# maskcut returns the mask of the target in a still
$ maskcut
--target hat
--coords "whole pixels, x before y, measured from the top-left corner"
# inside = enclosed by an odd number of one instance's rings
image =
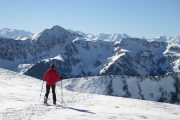
[[[55,64],[51,64],[50,67],[51,68],[55,68]]]

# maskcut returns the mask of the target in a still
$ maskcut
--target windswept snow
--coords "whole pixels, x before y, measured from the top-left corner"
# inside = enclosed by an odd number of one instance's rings
[[[155,120],[176,120],[180,119],[180,106],[176,105],[147,101],[116,97],[113,97],[101,95],[95,95],[91,94],[68,91],[64,88],[66,84],[68,79],[63,81],[63,99],[65,103],[61,104],[61,100],[62,94],[61,96],[60,82],[57,83],[57,101],[58,105],[57,106],[46,106],[42,104],[43,96],[45,91],[44,87],[40,98],[42,81],[37,79],[9,71],[8,70],[0,69],[0,103],[1,104],[0,111],[0,119],[3,120],[73,120],[80,120],[84,119],[95,120],[104,120],[108,119],[119,120],[142,120],[146,119]],[[52,105],[52,99],[50,94],[48,102]]]

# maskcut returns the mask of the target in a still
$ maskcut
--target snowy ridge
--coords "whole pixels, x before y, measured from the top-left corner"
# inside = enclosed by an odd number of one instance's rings
[[[107,41],[116,42],[122,40],[120,39],[128,38],[132,38],[130,36],[124,33],[124,34],[115,33],[113,34],[109,34],[101,33],[97,35],[91,34],[86,34],[87,39],[95,41],[101,40],[102,41]]]
[[[85,33],[84,33],[80,31],[76,31],[69,29],[68,30],[69,32],[81,35],[82,36],[91,41],[100,41],[98,40],[104,41],[117,42],[121,40],[121,39],[128,38],[132,38],[130,36],[124,33],[120,34],[120,33],[107,34],[103,33],[95,34],[87,33],[89,34]]]
[[[33,35],[31,34],[33,33],[22,30],[18,30],[14,29],[4,28],[5,29],[0,29],[0,37],[14,39],[19,39],[24,36],[26,36]]]
[[[43,82],[37,79],[9,71],[8,70],[0,69],[0,91],[4,91],[0,93],[0,102],[1,106],[0,111],[0,119],[3,120],[59,120],[59,119],[63,120],[67,120],[71,119],[76,120],[86,119],[93,120],[99,120],[112,119],[119,120],[119,119],[123,120],[127,120],[131,119],[136,120],[153,119],[170,120],[178,120],[180,117],[180,105],[173,105],[164,103],[145,101],[125,98],[105,96],[101,95],[97,95],[82,93],[68,91],[63,88],[64,98],[63,109],[61,105],[61,100],[60,83],[57,83],[57,87],[56,91],[57,95],[57,103],[60,104],[56,106],[52,106],[51,100],[52,102],[51,94],[50,92],[48,103],[49,101],[50,106],[45,106],[42,104],[43,96],[45,91],[43,86],[42,96],[39,98],[42,83]],[[65,85],[65,82],[70,80],[64,80],[62,85]]]
[[[158,76],[154,77],[143,77],[139,76],[135,77],[131,76],[98,76],[92,77],[78,78],[74,78],[66,82],[66,88],[69,90],[88,93],[93,93],[99,94],[116,96],[127,97],[131,98],[147,100],[163,102],[174,103],[179,103],[180,101],[180,86],[179,88],[180,80],[180,74],[178,74],[172,73],[167,75],[159,77]]]
[[[171,37],[167,37],[166,35],[162,35],[160,36],[152,39],[155,41],[162,42],[168,42],[170,38]]]
[[[174,44],[180,44],[180,36],[176,36],[178,37],[174,37],[169,40],[169,43]]]

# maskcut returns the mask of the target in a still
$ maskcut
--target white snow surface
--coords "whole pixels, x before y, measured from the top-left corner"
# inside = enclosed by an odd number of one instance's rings
[[[98,95],[83,93],[67,91],[64,87],[67,84],[63,84],[63,100],[65,101],[61,105],[61,97],[62,97],[61,93],[60,82],[57,83],[57,87],[56,91],[57,97],[57,101],[58,105],[54,106],[52,103],[51,92],[48,101],[50,105],[46,106],[42,104],[43,98],[45,91],[45,85],[44,83],[42,94],[40,98],[42,81],[40,80],[3,69],[0,69],[0,103],[1,104],[0,111],[0,119],[3,120],[73,120],[106,120],[110,119],[115,120],[142,120],[146,119],[151,120],[180,120],[180,105],[175,105],[163,103],[147,101],[131,99],[118,97],[113,97],[101,95]],[[68,79],[64,79],[63,83],[67,83]]]

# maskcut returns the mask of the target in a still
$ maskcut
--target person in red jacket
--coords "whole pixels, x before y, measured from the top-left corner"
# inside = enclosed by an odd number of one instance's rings
[[[55,64],[51,64],[50,68],[46,71],[43,77],[43,80],[46,81],[46,92],[44,98],[44,103],[47,103],[49,93],[50,89],[51,88],[52,88],[53,100],[53,104],[56,104],[56,95],[55,91],[56,83],[58,80],[62,80],[62,77],[59,77],[57,72],[56,72],[54,68],[55,68]]]

